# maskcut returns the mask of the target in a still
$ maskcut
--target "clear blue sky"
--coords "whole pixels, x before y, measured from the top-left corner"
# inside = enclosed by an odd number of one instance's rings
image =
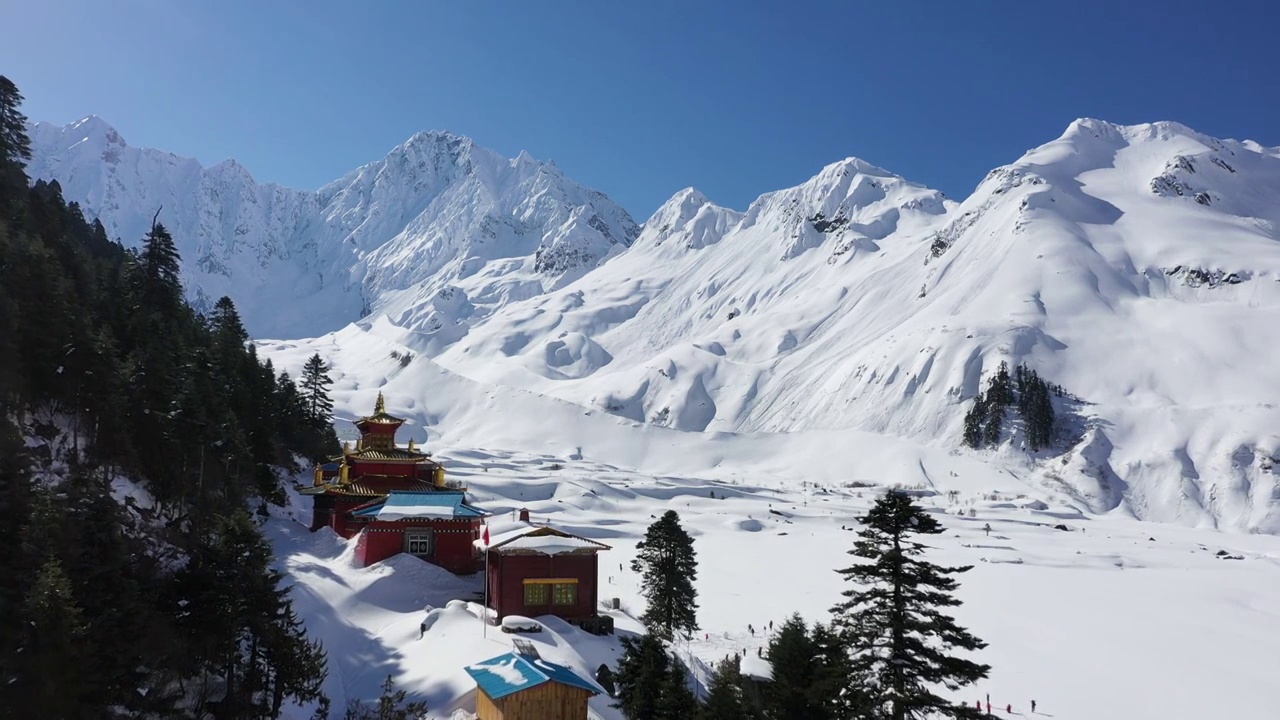
[[[857,0],[830,3],[648,0],[330,1],[243,0],[3,0],[0,4],[0,69],[23,89],[30,118],[64,123],[95,113],[117,127],[128,142],[197,157],[207,164],[235,156],[261,180],[312,189],[378,157],[419,129],[452,129],[511,157],[523,148],[539,159],[552,159],[573,178],[611,194],[641,221],[675,191],[693,184],[719,203],[742,209],[758,194],[801,182],[828,163],[853,154],[960,199],[991,169],[1056,136],[1076,117],[1088,115],[1126,124],[1172,118],[1210,134],[1280,144],[1280,9],[1275,2],[1111,0],[1106,2]]]

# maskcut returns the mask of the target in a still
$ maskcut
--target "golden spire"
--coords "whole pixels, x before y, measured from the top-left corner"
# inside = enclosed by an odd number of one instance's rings
[[[381,391],[379,391],[376,401],[374,414],[376,415],[385,413],[385,403],[383,395]]]
[[[352,446],[351,441],[343,441],[343,449],[344,455],[350,454],[352,451]]]
[[[411,438],[410,437],[408,445],[408,452],[416,452],[416,443],[415,439]]]

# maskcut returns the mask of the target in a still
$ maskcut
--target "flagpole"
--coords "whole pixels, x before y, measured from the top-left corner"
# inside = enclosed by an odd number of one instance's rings
[[[488,615],[489,611],[488,604],[489,586],[490,582],[489,569],[488,534],[488,529],[486,524],[485,533],[485,546],[484,550],[485,558],[484,585],[484,604],[482,610],[482,627],[483,625],[482,637],[487,639],[487,635]]]

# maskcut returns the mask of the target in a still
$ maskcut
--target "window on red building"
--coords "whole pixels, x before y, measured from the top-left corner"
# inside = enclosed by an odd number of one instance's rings
[[[527,606],[544,606],[549,604],[551,585],[540,583],[525,583],[524,588],[524,604]]]
[[[431,553],[432,539],[432,535],[430,531],[409,531],[405,533],[405,550],[407,553],[419,556],[429,556]]]
[[[552,586],[552,604],[560,606],[569,606],[576,605],[577,599],[576,597],[577,583],[557,583]]]

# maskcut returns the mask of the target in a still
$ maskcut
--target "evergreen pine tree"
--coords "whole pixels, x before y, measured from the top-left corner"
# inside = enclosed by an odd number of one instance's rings
[[[984,403],[986,418],[982,429],[983,435],[983,444],[991,446],[999,445],[1002,436],[1003,424],[1005,418],[1006,406],[1002,403],[993,401],[993,393],[989,390],[987,399]]]
[[[950,654],[956,650],[974,651],[986,646],[941,610],[961,604],[952,594],[958,584],[952,575],[968,571],[970,567],[940,567],[920,558],[925,546],[912,538],[917,534],[940,534],[944,530],[934,517],[914,504],[907,494],[889,490],[860,521],[866,524],[850,554],[870,561],[837,571],[856,586],[841,593],[847,600],[832,608],[835,626],[850,653],[854,673],[867,678],[874,717],[895,720],[930,717],[981,718],[981,712],[966,704],[955,704],[935,694],[933,688],[940,686],[954,690],[986,677],[990,667]]]
[[[300,393],[307,416],[314,428],[332,424],[333,403],[328,394],[332,381],[328,373],[330,368],[317,352],[305,364],[301,378],[301,389]]]
[[[638,637],[622,637],[623,653],[618,662],[618,669],[614,676],[617,700],[614,704],[628,720],[688,720],[696,715],[697,701],[688,685],[688,671],[682,663],[670,655],[661,639],[651,633]]]
[[[22,166],[31,158],[30,142],[26,131],[27,119],[20,109],[23,98],[18,88],[8,77],[0,75],[0,164],[13,164]]]
[[[697,561],[692,539],[680,524],[679,516],[674,510],[669,510],[648,528],[645,537],[637,546],[637,556],[630,565],[633,571],[641,574],[642,590],[648,604],[642,619],[650,632],[665,640],[671,640],[679,633],[691,633],[697,630],[697,592],[694,584],[697,574]]]
[[[699,716],[703,720],[741,720],[748,715],[749,709],[742,690],[743,680],[740,670],[740,661],[737,655],[723,660],[716,665],[714,674],[708,686],[706,697]]]
[[[856,671],[843,639],[829,627],[816,623],[810,635],[814,652],[814,674],[811,687],[815,708],[815,717],[833,720],[860,720],[872,716],[872,705],[865,687],[865,678]]]
[[[0,75],[0,218],[15,220],[22,215],[22,203],[18,196],[27,186],[27,178],[24,168],[31,155],[29,138],[26,131],[27,119],[20,109],[23,98],[15,84],[7,77]]]
[[[998,403],[1005,406],[1010,405],[1013,401],[1013,396],[1008,365],[1006,361],[1002,361],[998,367],[991,384],[991,391],[995,393],[995,398]]]
[[[79,645],[87,630],[87,624],[73,594],[70,581],[56,557],[48,557],[42,565],[28,596],[22,620],[24,630],[20,651],[24,660],[19,685],[27,697],[28,717],[55,718],[88,717],[81,704],[83,689],[80,672],[83,660]]]
[[[180,278],[180,257],[172,236],[163,225],[156,223],[144,239],[139,259],[137,282],[138,295],[136,299],[144,311],[163,315],[162,320],[171,321],[178,315],[176,311],[182,302],[182,288]]]
[[[770,641],[766,655],[773,668],[773,680],[764,687],[764,704],[767,717],[771,720],[826,720],[830,717],[821,706],[822,698],[816,691],[815,684],[818,679],[818,673],[816,649],[803,619],[797,613],[784,622]]]
[[[696,717],[700,706],[697,699],[689,686],[689,672],[684,663],[677,658],[671,657],[661,694],[659,698],[655,720],[688,720]]]
[[[971,407],[966,413],[964,420],[963,440],[965,444],[971,448],[976,449],[983,445],[985,435],[984,430],[986,423],[986,403],[980,392],[975,398]]]

